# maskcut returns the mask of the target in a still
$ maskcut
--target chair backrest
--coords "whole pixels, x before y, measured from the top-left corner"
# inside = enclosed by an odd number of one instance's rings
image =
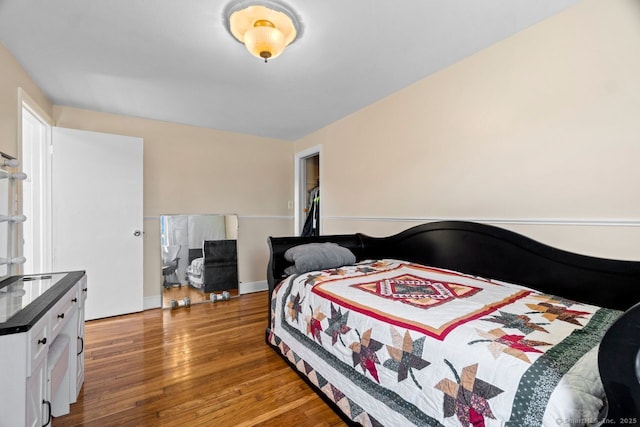
[[[168,245],[166,246],[162,246],[162,259],[163,265],[167,265],[169,264],[177,258],[181,247],[181,245]]]

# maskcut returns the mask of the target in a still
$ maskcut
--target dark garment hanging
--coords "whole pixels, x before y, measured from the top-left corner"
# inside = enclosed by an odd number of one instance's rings
[[[319,188],[317,187],[310,191],[309,198],[309,204],[307,212],[307,216],[305,221],[301,235],[302,237],[311,236],[318,236],[320,224],[319,223],[319,202],[320,204]]]

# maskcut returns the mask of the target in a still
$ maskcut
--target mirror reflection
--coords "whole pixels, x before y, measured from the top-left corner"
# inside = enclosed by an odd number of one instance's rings
[[[237,214],[186,214],[184,215],[161,215],[160,222],[162,265],[162,307],[171,307],[178,303],[182,306],[185,298],[189,298],[190,304],[212,300],[212,295],[224,291],[237,296],[238,284],[237,261],[237,245],[238,223]]]

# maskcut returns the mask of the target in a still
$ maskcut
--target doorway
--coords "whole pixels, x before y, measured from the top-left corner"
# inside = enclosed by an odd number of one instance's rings
[[[21,119],[22,125],[21,151],[22,165],[22,171],[26,173],[27,177],[22,183],[22,211],[28,220],[22,224],[23,254],[26,259],[23,269],[23,274],[31,274],[48,272],[52,271],[51,199],[51,126],[46,118],[40,115],[23,102]]]
[[[142,214],[143,142],[141,138],[106,134],[54,127],[51,119],[37,108],[33,108],[28,96],[21,91],[20,151],[23,170],[27,177],[21,184],[21,211],[28,219],[21,224],[19,251],[26,259],[23,269],[12,274],[35,274],[56,271],[86,270],[90,281],[85,320],[143,311],[143,269]]]
[[[320,235],[321,210],[320,195],[321,146],[315,146],[295,154],[295,198],[294,231],[294,235]]]

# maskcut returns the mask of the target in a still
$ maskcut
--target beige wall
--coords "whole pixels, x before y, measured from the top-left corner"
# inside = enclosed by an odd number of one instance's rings
[[[265,280],[268,251],[266,240],[269,235],[289,234],[292,229],[292,211],[288,210],[288,202],[293,192],[293,146],[290,142],[163,122],[64,107],[54,106],[54,118],[57,126],[141,137],[144,141],[144,288],[145,298],[159,295],[161,291],[161,273],[159,227],[159,216],[163,214],[234,213],[239,215],[238,261],[240,281],[245,284]]]
[[[26,72],[0,41],[0,151],[18,158],[18,148],[19,126],[21,122],[19,118],[20,106],[18,95],[18,89],[22,88],[32,102],[32,105],[40,109],[50,117],[52,114],[52,104],[37,86]]]
[[[375,235],[384,235],[430,219],[475,219],[496,223],[564,248],[602,256],[640,259],[640,123],[640,3],[634,0],[586,0],[576,6],[363,109],[296,142],[296,151],[322,144],[322,198],[323,233],[363,231]]]
[[[293,228],[292,211],[287,207],[293,192],[293,147],[290,142],[150,120],[101,113],[59,106],[54,107],[7,49],[0,43],[0,150],[14,156],[19,156],[19,87],[32,105],[53,119],[57,126],[142,137],[144,141],[144,278],[144,294],[146,298],[161,294],[161,275],[159,225],[159,215],[173,213],[234,213],[239,215],[239,272],[241,285],[265,280],[268,255],[266,239],[269,235],[289,235]]]
[[[636,0],[586,0],[575,7],[460,62],[296,142],[294,147],[289,142],[63,107],[54,108],[12,56],[0,44],[0,150],[16,155],[18,128],[17,88],[22,86],[44,111],[53,116],[59,126],[144,137],[145,297],[160,293],[159,215],[166,213],[236,213],[240,215],[239,245],[240,279],[243,283],[264,280],[267,257],[266,236],[289,235],[293,227],[287,203],[293,196],[293,152],[322,144],[323,233],[363,231],[373,235],[386,235],[432,218],[487,220],[567,249],[604,256],[640,259],[640,192],[635,188],[640,181],[640,78],[640,25],[640,8]]]

